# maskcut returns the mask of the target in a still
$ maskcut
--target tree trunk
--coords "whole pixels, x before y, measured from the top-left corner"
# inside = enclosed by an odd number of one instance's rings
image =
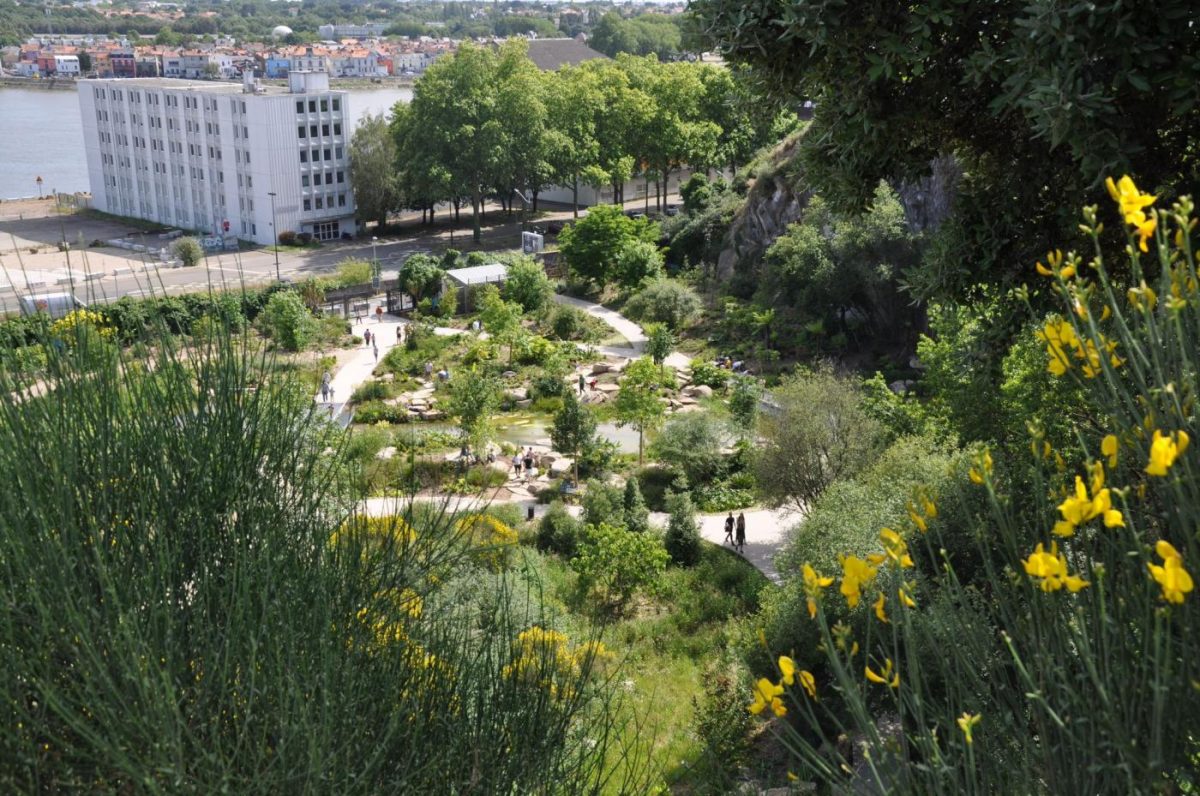
[[[472,197],[473,227],[473,241],[478,244],[481,240],[481,231],[482,199],[480,191],[476,190]]]
[[[532,213],[536,214],[538,211],[538,206],[539,190],[532,190]]]
[[[429,222],[431,225],[435,223],[436,217],[436,205],[433,203],[431,203],[429,209]]]
[[[640,468],[643,464],[643,451],[644,429],[640,424],[638,428],[639,432],[638,462]]]
[[[454,211],[454,219],[455,223],[459,222],[460,220],[461,203],[460,198],[456,196],[453,201]]]
[[[579,181],[577,172],[573,177],[572,187],[573,189],[573,218],[578,219],[578,211],[579,207],[578,198],[578,185]]]

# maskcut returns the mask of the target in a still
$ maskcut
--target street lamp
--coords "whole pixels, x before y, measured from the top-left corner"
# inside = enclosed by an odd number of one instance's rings
[[[276,192],[269,192],[268,195],[271,199],[272,219],[273,236],[274,240],[275,260],[275,264],[277,276],[277,282],[281,282],[278,245],[278,241],[277,224],[275,208],[275,202]]]
[[[374,290],[378,291],[381,285],[381,271],[376,249],[378,238],[374,236],[372,238],[373,264],[372,273],[372,285]]]

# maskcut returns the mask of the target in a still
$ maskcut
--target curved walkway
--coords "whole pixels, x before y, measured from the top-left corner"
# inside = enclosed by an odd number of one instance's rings
[[[774,565],[774,557],[782,545],[787,530],[803,516],[790,510],[745,509],[747,536],[744,556],[773,582],[778,584],[781,578]],[[377,362],[373,346],[364,346],[332,375],[333,401],[323,402],[319,393],[313,400],[329,408],[332,417],[342,417],[349,398],[359,385],[370,379]],[[637,323],[602,305],[556,293],[554,301],[578,308],[602,320],[631,343],[631,348],[599,347],[606,355],[628,358],[641,357],[647,337]],[[408,323],[385,314],[382,320],[372,320],[368,314],[368,320],[352,324],[353,333],[360,336],[368,329],[378,338],[378,359],[382,359],[396,343],[397,329]],[[520,505],[523,515],[532,505],[536,517],[544,514],[547,507],[527,497],[487,500],[479,496],[417,497],[424,501],[443,501],[450,510],[480,507],[488,503],[499,502]],[[717,545],[723,545],[725,513],[696,515],[702,538]],[[363,503],[366,514],[375,515],[394,513],[402,509],[404,498],[370,498]],[[667,365],[678,368],[688,367],[691,361],[684,355],[674,351],[666,360]],[[652,524],[665,528],[667,514],[651,514]],[[461,330],[438,328],[437,334],[459,334]],[[578,514],[579,507],[570,507]]]

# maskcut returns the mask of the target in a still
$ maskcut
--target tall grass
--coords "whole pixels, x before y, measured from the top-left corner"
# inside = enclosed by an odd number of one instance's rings
[[[0,370],[0,671],[0,792],[290,793],[627,792],[640,788],[634,775],[616,783],[602,764],[619,734],[604,680],[593,675],[590,655],[575,655],[564,665],[563,649],[520,649],[517,635],[542,617],[536,595],[517,598],[502,574],[485,596],[459,586],[478,572],[478,557],[447,515],[425,512],[382,523],[355,521],[349,468],[339,431],[315,415],[308,395],[287,381],[272,381],[270,361],[227,333],[184,351],[162,334],[146,362],[134,362],[83,323],[67,338],[46,341],[48,364],[39,384]],[[538,677],[514,677],[504,671],[522,654]]]

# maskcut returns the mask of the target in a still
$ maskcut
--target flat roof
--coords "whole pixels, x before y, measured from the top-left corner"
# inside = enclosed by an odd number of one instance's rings
[[[242,83],[157,77],[158,78],[106,78],[81,80],[80,83],[103,83],[134,89],[164,89],[188,91],[206,94],[230,95],[244,93],[248,96],[279,96],[300,93],[332,93],[349,94],[345,90],[333,88],[316,92],[291,92],[288,86],[269,85],[265,84],[259,85],[256,92],[244,92],[244,87]]]
[[[491,263],[477,266],[446,270],[446,276],[463,285],[478,284],[503,281],[507,275],[507,266],[499,263]]]

